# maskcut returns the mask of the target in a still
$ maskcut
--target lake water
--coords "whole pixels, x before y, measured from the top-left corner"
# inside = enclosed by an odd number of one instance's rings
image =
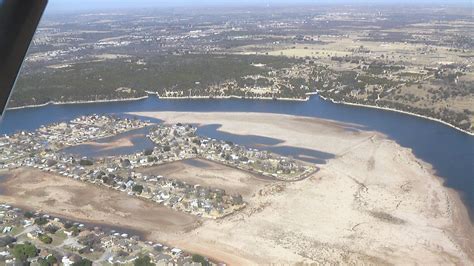
[[[160,99],[153,97],[137,101],[83,104],[73,105],[50,105],[42,107],[7,111],[0,127],[0,134],[9,134],[19,130],[33,130],[44,124],[61,121],[68,121],[80,115],[96,113],[100,114],[145,111],[230,112],[265,112],[314,117],[358,124],[362,129],[375,130],[383,133],[404,147],[411,148],[417,157],[433,165],[438,175],[445,179],[445,185],[455,189],[460,192],[472,215],[474,208],[474,137],[465,134],[443,124],[421,118],[394,112],[367,108],[341,105],[322,100],[317,96],[313,96],[308,102],[248,100],[234,99],[222,100],[216,99],[170,100]],[[243,144],[261,144],[270,146],[278,144],[278,140],[256,136],[242,137],[218,131],[218,124],[198,129],[199,133],[215,138],[226,139]],[[329,158],[333,155],[310,150],[282,147],[272,151],[284,154],[292,154],[313,157],[319,161]]]
[[[320,151],[309,149],[285,146],[276,146],[284,141],[267,137],[251,135],[237,135],[225,132],[219,131],[220,125],[206,125],[198,127],[197,134],[204,136],[210,136],[217,139],[229,141],[250,147],[262,150],[266,150],[285,156],[290,156],[307,162],[323,164],[328,159],[334,158],[334,154],[327,153]]]

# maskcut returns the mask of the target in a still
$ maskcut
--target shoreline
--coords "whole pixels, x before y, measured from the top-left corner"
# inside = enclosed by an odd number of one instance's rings
[[[271,100],[278,101],[289,101],[304,102],[309,100],[309,98],[302,99],[296,98],[281,98],[265,97],[261,97],[247,98],[239,96],[234,95],[231,95],[227,96],[192,96],[184,97],[164,96],[156,96],[160,99],[182,100],[195,99],[232,99],[253,100],[262,100],[267,101]]]
[[[146,96],[127,98],[114,99],[106,100],[100,100],[80,101],[60,102],[50,101],[46,103],[34,105],[29,105],[14,107],[10,107],[6,108],[6,111],[15,110],[27,109],[40,107],[44,107],[50,105],[68,105],[81,104],[98,103],[119,102],[126,102],[137,101],[149,98],[149,95],[144,95]]]
[[[374,105],[368,105],[356,103],[347,102],[343,101],[337,101],[327,97],[325,97],[317,93],[314,94],[317,94],[323,100],[331,102],[335,104],[339,104],[351,106],[362,107],[382,110],[400,113],[417,117],[426,119],[432,121],[444,124],[445,125],[471,136],[474,136],[474,132],[467,131],[447,122],[440,119],[422,115],[406,111],[396,109],[387,107],[383,107]]]
[[[437,174],[433,167],[430,163],[424,161],[416,156],[413,152],[411,148],[403,148],[408,150],[414,161],[418,163],[420,167],[430,174],[434,181],[438,182],[445,190],[448,197],[450,200],[449,210],[454,223],[449,228],[449,233],[452,237],[457,239],[463,250],[466,250],[470,254],[474,254],[474,239],[465,238],[460,236],[467,236],[471,235],[474,236],[474,212],[471,217],[471,211],[468,206],[464,201],[462,192],[458,191],[455,189],[445,185],[445,179]],[[471,259],[474,259],[473,255]]]
[[[279,101],[277,100],[286,101],[291,101],[304,102],[309,100],[309,97],[301,98],[297,98],[275,97],[277,98],[271,97],[249,97],[249,98],[236,95],[216,96],[161,96],[156,92],[148,91],[144,91],[150,95],[154,95],[160,99],[184,100],[191,99],[239,99],[260,100],[272,100]]]
[[[154,92],[146,91],[147,95],[139,97],[105,100],[78,101],[64,102],[59,102],[51,101],[43,104],[14,107],[10,107],[6,108],[6,111],[15,110],[27,109],[39,107],[44,107],[48,105],[65,105],[82,104],[97,103],[120,102],[129,102],[147,99],[152,95],[158,97],[158,99],[173,100],[189,100],[212,99],[232,99],[255,100],[262,100],[267,101],[271,100],[278,101],[287,101],[304,102],[309,101],[311,96],[316,95],[322,99],[336,104],[341,104],[351,106],[362,107],[382,110],[400,113],[417,117],[440,123],[450,127],[468,135],[474,136],[474,132],[462,129],[450,123],[437,118],[422,115],[411,112],[396,109],[392,108],[373,105],[369,105],[342,101],[337,101],[327,97],[320,95],[318,91],[306,93],[307,97],[305,99],[291,98],[278,98],[266,97],[244,98],[235,95],[223,96],[190,96],[186,97],[166,96],[160,96]]]

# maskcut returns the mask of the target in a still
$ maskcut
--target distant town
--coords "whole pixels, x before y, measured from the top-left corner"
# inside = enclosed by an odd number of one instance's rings
[[[421,7],[417,8],[381,6],[364,7],[318,6],[319,7],[263,8],[230,10],[223,8],[213,13],[205,9],[153,10],[83,13],[72,16],[51,15],[46,17],[36,35],[10,103],[10,108],[51,103],[88,102],[131,99],[140,99],[152,94],[164,98],[246,98],[294,100],[308,100],[309,95],[317,93],[325,99],[340,103],[356,104],[402,111],[439,120],[472,134],[474,121],[474,91],[472,14],[469,10],[456,7]]]

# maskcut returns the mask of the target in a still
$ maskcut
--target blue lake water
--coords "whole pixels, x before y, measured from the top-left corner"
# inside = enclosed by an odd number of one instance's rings
[[[335,158],[333,154],[327,153],[321,151],[285,146],[274,146],[284,142],[280,140],[267,137],[251,135],[237,135],[220,131],[220,125],[207,125],[198,127],[197,133],[202,136],[210,136],[217,139],[229,141],[250,147],[262,150],[266,150],[286,156],[291,156],[298,159],[312,163],[324,164],[327,159]]]
[[[143,111],[230,112],[267,112],[314,117],[358,124],[362,129],[375,130],[383,133],[404,147],[411,148],[417,157],[433,165],[438,175],[445,179],[445,185],[455,189],[460,192],[472,215],[474,208],[474,137],[465,134],[443,124],[421,118],[394,112],[367,108],[341,105],[322,100],[317,96],[313,96],[308,102],[246,100],[236,99],[221,100],[217,99],[170,100],[160,99],[153,97],[137,101],[83,104],[73,105],[50,105],[42,107],[7,111],[0,127],[0,134],[9,134],[19,130],[33,130],[44,124],[61,121],[68,121],[80,115],[96,113],[100,114],[139,111]],[[226,139],[239,143],[246,144],[258,143],[271,146],[277,144],[278,140],[256,136],[244,137],[220,132],[217,125],[213,125],[207,128],[200,129],[199,133],[208,135],[215,138]],[[290,147],[277,148],[273,151],[285,154],[298,153],[320,160],[329,158],[333,155],[310,150],[294,150]]]

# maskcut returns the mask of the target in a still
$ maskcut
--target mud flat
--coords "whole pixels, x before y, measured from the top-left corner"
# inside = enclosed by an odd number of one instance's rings
[[[313,149],[334,154],[335,158],[320,166],[321,170],[309,178],[299,182],[289,183],[276,182],[260,186],[255,194],[246,200],[250,203],[242,212],[222,220],[212,221],[206,220],[200,227],[179,236],[168,236],[152,233],[151,238],[159,238],[182,248],[236,265],[274,262],[281,263],[315,262],[319,263],[428,264],[460,264],[469,265],[474,263],[474,230],[466,210],[457,193],[443,186],[442,180],[433,173],[431,166],[417,159],[410,150],[402,147],[378,133],[361,130],[357,125],[347,125],[331,121],[285,115],[254,113],[197,113],[167,112],[145,113],[135,113],[136,115],[161,119],[168,123],[197,123],[202,125],[221,124],[220,130],[231,134],[263,136],[283,140],[279,145]]]
[[[119,148],[124,148],[133,147],[134,145],[130,138],[137,137],[141,136],[137,134],[138,135],[133,135],[129,137],[125,137],[117,139],[113,141],[104,143],[98,142],[87,142],[80,144],[81,146],[85,145],[90,146],[101,151],[105,151],[114,149]],[[76,146],[71,146],[74,147]]]

